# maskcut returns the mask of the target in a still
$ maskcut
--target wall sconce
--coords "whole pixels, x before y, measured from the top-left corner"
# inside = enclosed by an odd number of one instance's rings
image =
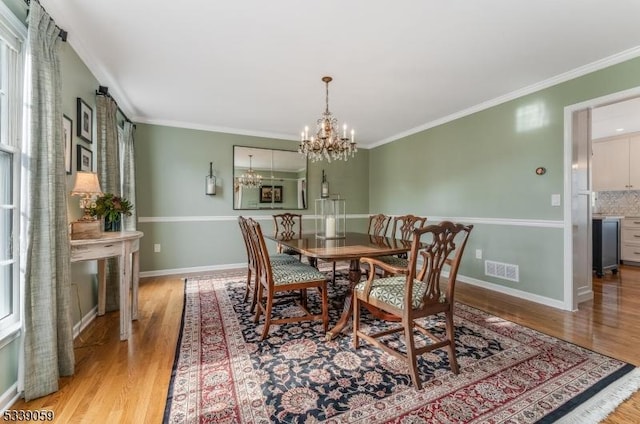
[[[205,194],[208,195],[216,195],[216,178],[213,174],[212,162],[210,162],[210,166],[209,173],[205,178]]]

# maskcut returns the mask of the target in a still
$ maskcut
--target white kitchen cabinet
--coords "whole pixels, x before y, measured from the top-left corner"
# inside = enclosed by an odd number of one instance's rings
[[[626,217],[622,220],[621,239],[621,258],[625,263],[630,262],[635,262],[640,264],[640,217]]]
[[[592,144],[593,155],[592,158],[592,190],[597,192],[600,191],[611,191],[640,190],[640,133],[632,136],[624,136],[600,140],[595,140]]]

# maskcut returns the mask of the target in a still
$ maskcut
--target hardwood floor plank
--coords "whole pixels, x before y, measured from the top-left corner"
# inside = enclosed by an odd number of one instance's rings
[[[180,277],[143,278],[140,285],[139,320],[133,323],[132,338],[127,342],[119,341],[119,321],[117,312],[108,313],[92,322],[75,341],[76,375],[62,379],[57,393],[26,403],[22,400],[15,403],[11,409],[49,409],[55,411],[57,423],[90,423],[101,422],[124,423],[161,423],[174,357],[183,308],[184,284]],[[640,326],[640,268],[623,266],[617,275],[606,274],[602,279],[594,279],[594,300],[580,304],[577,312],[562,311],[520,299],[461,283],[456,288],[457,300],[522,325],[639,366]],[[636,424],[640,419],[640,394],[636,393],[605,420],[606,424]]]

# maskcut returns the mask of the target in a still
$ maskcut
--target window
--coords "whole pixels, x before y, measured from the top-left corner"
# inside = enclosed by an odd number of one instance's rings
[[[22,45],[26,31],[24,27],[6,7],[0,3],[0,23],[0,340],[19,330],[21,322],[21,302],[19,264],[19,248],[20,156],[20,143],[22,106],[22,94],[23,62],[21,53]]]

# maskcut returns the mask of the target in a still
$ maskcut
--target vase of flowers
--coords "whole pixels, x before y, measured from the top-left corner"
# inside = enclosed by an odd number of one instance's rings
[[[121,227],[122,217],[124,215],[131,216],[133,207],[129,200],[120,196],[117,196],[112,193],[105,193],[97,198],[91,208],[91,214],[96,217],[104,219],[104,231],[120,231]]]

